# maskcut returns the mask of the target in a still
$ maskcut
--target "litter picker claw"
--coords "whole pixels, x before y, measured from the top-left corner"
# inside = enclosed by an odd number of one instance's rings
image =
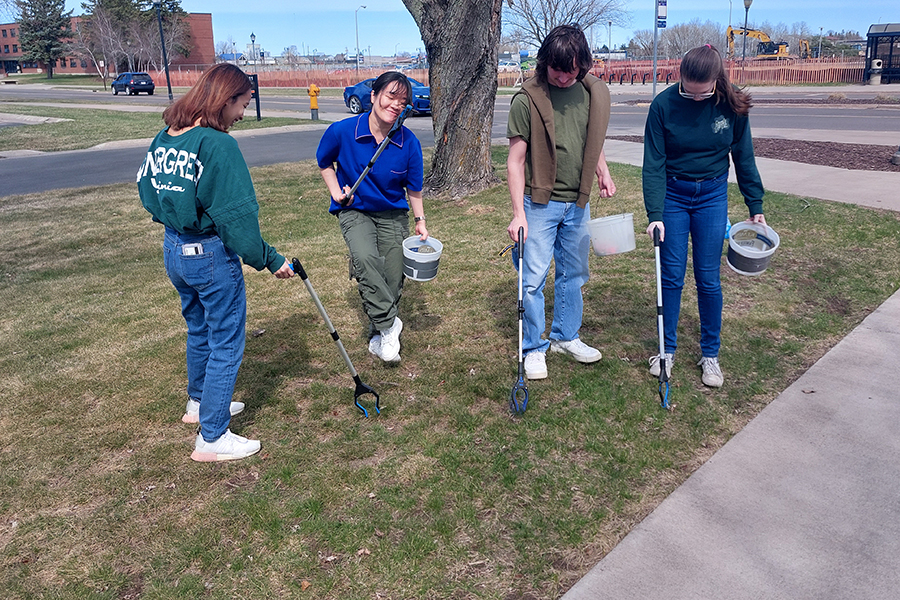
[[[527,408],[528,400],[528,393],[525,380],[523,358],[523,317],[524,313],[523,298],[523,274],[524,227],[519,227],[517,248],[518,266],[518,302],[517,306],[518,314],[518,373],[517,380],[511,391],[509,403],[510,409],[515,414],[523,414]]]
[[[305,285],[325,322],[328,330],[346,364],[355,383],[354,402],[357,408],[362,412],[365,417],[369,416],[368,411],[360,402],[361,396],[368,394],[374,395],[376,413],[380,415],[380,398],[374,389],[362,382],[349,357],[326,311],[312,285],[299,259],[293,257],[292,266],[295,273],[299,275]]]

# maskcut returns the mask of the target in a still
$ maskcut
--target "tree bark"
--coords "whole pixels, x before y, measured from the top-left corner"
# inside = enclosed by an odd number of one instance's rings
[[[500,182],[491,165],[491,135],[497,80],[502,0],[402,0],[420,29],[429,62],[429,80],[435,144],[431,170],[425,181],[425,192],[428,196],[456,198],[483,190]]]

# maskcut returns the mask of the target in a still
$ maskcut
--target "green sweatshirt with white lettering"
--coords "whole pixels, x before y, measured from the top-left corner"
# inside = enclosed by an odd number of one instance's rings
[[[273,273],[283,266],[286,259],[262,239],[258,217],[259,207],[248,168],[236,142],[229,134],[210,128],[197,126],[177,136],[169,135],[166,128],[155,137],[137,174],[137,183],[142,204],[154,220],[185,234],[216,235],[248,265],[258,270],[266,268]]]
[[[643,195],[649,222],[662,221],[667,179],[671,177],[681,177],[693,179],[710,179],[729,172],[729,155],[734,163],[738,185],[752,216],[762,213],[764,189],[755,161],[749,122],[749,117],[736,115],[724,101],[717,103],[715,97],[700,101],[682,97],[679,93],[680,86],[674,85],[659,93],[651,104],[645,128],[643,168]]]

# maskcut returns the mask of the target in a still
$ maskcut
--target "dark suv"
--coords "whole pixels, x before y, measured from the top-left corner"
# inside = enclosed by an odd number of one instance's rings
[[[116,95],[121,91],[134,96],[140,92],[147,92],[149,96],[154,94],[155,85],[149,74],[142,72],[126,72],[121,74],[112,82],[111,86],[113,94]]]

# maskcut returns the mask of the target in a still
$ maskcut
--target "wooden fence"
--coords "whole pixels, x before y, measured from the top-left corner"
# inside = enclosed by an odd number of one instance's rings
[[[865,59],[845,58],[760,60],[726,61],[726,68],[732,81],[738,84],[769,85],[784,85],[838,83],[864,83]],[[277,87],[306,88],[313,82],[320,87],[342,88],[381,74],[386,69],[374,68],[355,69],[349,68],[298,70],[261,70],[257,73],[260,87]],[[626,60],[609,62],[591,70],[596,75],[614,86],[653,82],[652,60]],[[171,85],[187,87],[192,86],[200,76],[203,68],[179,69],[170,71]],[[678,80],[680,60],[658,60],[657,65],[657,77],[659,82],[667,83]],[[533,70],[521,73],[503,72],[498,74],[498,86],[503,87],[514,87],[533,75]],[[403,72],[425,85],[429,84],[428,69],[414,69]],[[157,86],[166,86],[165,72],[154,72],[153,78]],[[252,67],[243,67],[247,73],[253,73]]]

